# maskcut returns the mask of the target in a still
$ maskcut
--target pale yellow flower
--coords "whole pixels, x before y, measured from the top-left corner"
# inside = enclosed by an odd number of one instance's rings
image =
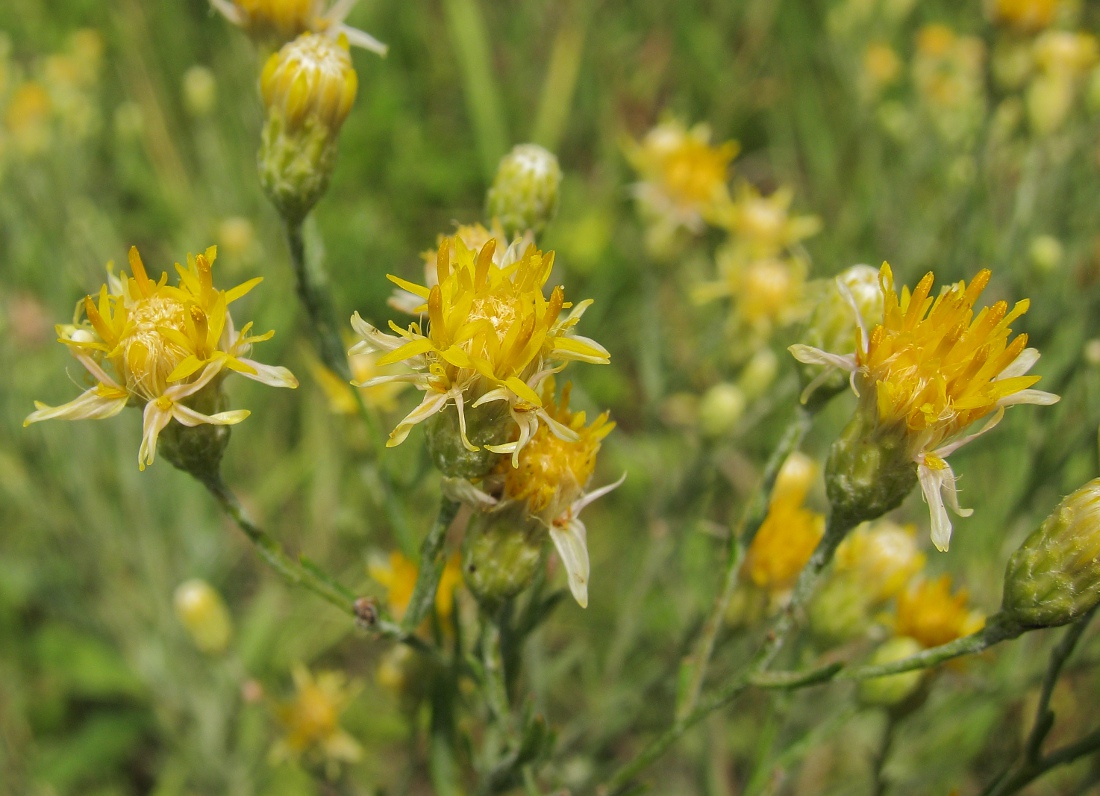
[[[211,247],[203,254],[188,257],[188,268],[175,264],[180,280],[178,287],[169,286],[166,272],[156,282],[149,277],[135,247],[130,250],[129,260],[133,276],[109,274],[108,284],[102,286],[96,301],[89,295],[79,303],[73,324],[57,326],[58,337],[97,383],[75,400],[55,408],[36,402],[37,410],[27,417],[23,425],[50,419],[101,419],[114,416],[130,405],[143,407],[143,437],[139,452],[139,467],[153,463],[159,433],[172,421],[191,427],[201,424],[234,425],[249,416],[245,409],[205,415],[188,406],[191,398],[210,385],[215,387],[229,370],[271,386],[296,388],[297,381],[287,368],[267,366],[245,357],[254,343],[270,339],[274,333],[251,335],[251,322],[237,332],[227,306],[245,295],[263,279],[255,278],[227,291],[213,287],[211,271],[217,248]]]
[[[325,671],[313,676],[305,666],[298,664],[291,670],[296,692],[292,699],[275,705],[275,714],[286,735],[271,748],[270,761],[276,764],[288,759],[296,760],[303,756],[314,757],[330,763],[356,762],[362,757],[362,748],[339,724],[340,716],[354,698],[358,688],[349,685],[344,672]]]

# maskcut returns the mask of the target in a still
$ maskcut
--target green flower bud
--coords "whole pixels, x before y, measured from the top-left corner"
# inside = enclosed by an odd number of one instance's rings
[[[436,467],[447,477],[476,480],[489,473],[502,456],[489,450],[487,446],[505,444],[515,426],[503,402],[493,402],[474,408],[466,405],[464,412],[467,440],[478,449],[470,451],[463,443],[457,408],[452,404],[431,417],[426,424],[426,438],[428,450]]]
[[[830,579],[815,594],[808,608],[809,626],[815,638],[826,647],[862,636],[866,632],[870,624],[871,599],[865,586],[854,577],[838,576]]]
[[[556,214],[562,173],[555,155],[544,148],[534,144],[520,144],[501,160],[495,178],[487,196],[487,213],[490,218],[499,222],[509,237],[530,230],[538,234]]]
[[[490,609],[517,595],[531,582],[537,567],[541,564],[547,533],[545,526],[528,515],[525,501],[516,501],[490,513],[476,514],[470,520],[463,545],[462,572],[465,585],[483,605]]]
[[[182,89],[184,104],[187,111],[193,118],[200,119],[208,117],[215,109],[217,97],[217,82],[211,69],[201,65],[194,65],[186,71],[183,78]]]
[[[1002,609],[1009,617],[1025,627],[1051,627],[1069,623],[1094,607],[1100,599],[1100,479],[1095,479],[1064,499],[1053,512],[1010,558],[1006,570]]]
[[[174,597],[174,606],[176,614],[198,649],[205,653],[213,655],[222,653],[227,647],[232,637],[233,629],[231,618],[224,602],[216,590],[203,580],[193,579],[183,583],[176,589]]]
[[[710,388],[704,395],[698,409],[699,428],[703,435],[709,437],[719,437],[727,434],[733,429],[744,414],[747,402],[743,390],[736,385],[727,383],[720,383]]]
[[[188,473],[203,481],[216,476],[219,471],[220,462],[229,443],[231,428],[227,425],[202,424],[190,427],[173,420],[169,422],[159,436],[158,449],[161,455],[178,469]],[[221,374],[184,402],[188,407],[206,415],[211,415],[228,410],[228,399],[221,389]]]
[[[861,681],[857,693],[861,703],[868,706],[889,707],[899,704],[914,694],[920,685],[924,672],[920,669]],[[909,657],[922,651],[922,647],[916,640],[906,637],[898,637],[889,640],[877,648],[869,662],[872,666],[894,662]]]
[[[268,114],[258,159],[261,184],[265,192],[286,220],[292,223],[300,222],[325,192],[335,164],[338,132],[351,109],[357,90],[357,81],[345,39],[335,41],[325,35],[303,34],[269,57],[261,77],[261,92]]]
[[[917,468],[907,449],[907,442],[904,434],[876,433],[874,418],[868,418],[865,412],[857,411],[831,448],[825,472],[826,492],[834,513],[853,525],[866,520],[876,519],[899,505],[918,482]]]

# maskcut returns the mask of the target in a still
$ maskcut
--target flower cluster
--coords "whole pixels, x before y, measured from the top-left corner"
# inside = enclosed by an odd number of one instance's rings
[[[475,253],[458,238],[444,239],[437,252],[435,286],[422,286],[390,275],[391,281],[422,300],[415,312],[428,314],[427,327],[413,321],[405,330],[391,322],[392,335],[382,332],[355,314],[351,325],[363,339],[351,351],[370,350],[386,352],[377,365],[406,362],[414,372],[407,375],[382,376],[363,383],[363,387],[393,381],[409,381],[426,394],[421,403],[396,426],[387,444],[391,447],[404,441],[414,426],[453,406],[458,419],[459,439],[467,451],[479,451],[467,432],[467,410],[499,402],[505,405],[518,433],[482,443],[490,452],[511,454],[516,465],[519,453],[536,432],[540,420],[565,439],[576,439],[576,434],[549,415],[537,390],[545,378],[570,360],[607,364],[610,354],[597,342],[575,334],[573,330],[591,300],[572,306],[565,302],[564,289],[558,285],[547,298],[543,291],[553,266],[554,252],[543,252],[531,245],[512,262],[495,265],[496,239],[490,239]],[[567,317],[560,317],[563,310],[572,307]]]
[[[171,422],[190,428],[203,424],[232,425],[249,415],[246,409],[203,413],[196,406],[218,408],[222,401],[217,387],[229,371],[275,387],[297,387],[297,381],[286,368],[264,365],[246,357],[254,343],[272,338],[274,332],[251,334],[251,322],[238,331],[227,308],[263,280],[257,277],[227,291],[213,287],[212,266],[217,250],[212,246],[203,254],[188,257],[187,267],[176,264],[180,285],[170,287],[166,272],[157,281],[150,278],[135,247],[128,253],[132,276],[110,273],[95,299],[89,295],[78,304],[74,323],[56,327],[59,339],[96,382],[78,398],[59,407],[41,405],[23,421],[25,425],[48,419],[101,419],[114,416],[127,406],[143,406],[143,436],[138,456],[141,469],[154,461],[158,437]]]
[[[821,221],[813,216],[792,216],[789,211],[794,195],[791,189],[782,187],[767,197],[749,183],[742,183],[737,190],[735,199],[722,207],[715,215],[715,223],[729,232],[729,240],[717,251],[718,280],[696,286],[694,297],[700,303],[724,297],[732,300],[731,331],[738,337],[747,337],[757,345],[769,338],[775,329],[787,326],[803,318],[807,308],[804,299],[805,280],[809,269],[808,259],[798,246],[798,242],[820,231]]]
[[[954,474],[945,457],[996,425],[1009,405],[1028,403],[1045,405],[1058,401],[1057,396],[1031,388],[1040,378],[1026,374],[1039,358],[1037,350],[1028,348],[1026,334],[1011,338],[1011,324],[1028,310],[1026,299],[1011,307],[1003,300],[974,313],[975,304],[991,277],[989,270],[980,271],[968,285],[959,282],[932,298],[933,274],[928,272],[911,294],[907,287],[898,295],[890,266],[884,263],[879,274],[884,303],[882,320],[868,334],[862,322],[856,353],[843,356],[800,345],[790,347],[796,358],[805,363],[834,365],[850,372],[853,389],[861,400],[851,430],[859,444],[896,445],[901,454],[896,466],[904,469],[915,465],[922,492],[931,509],[933,543],[945,551],[952,532],[944,501],[963,517],[969,514],[958,506]],[[837,462],[856,455],[842,447],[851,444],[843,436],[833,454]],[[898,478],[905,490],[885,501],[896,505],[912,485]],[[878,472],[873,480],[883,487],[890,481]],[[854,501],[877,506],[876,501],[853,495]],[[967,432],[978,420],[987,421],[977,432]],[[851,489],[851,483],[835,481],[840,491]]]

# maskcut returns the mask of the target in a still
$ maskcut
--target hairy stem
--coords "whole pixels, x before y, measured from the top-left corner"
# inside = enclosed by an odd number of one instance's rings
[[[358,608],[356,595],[314,563],[291,558],[279,543],[252,520],[245,511],[236,496],[223,481],[218,473],[199,479],[217,501],[225,513],[234,521],[256,548],[261,558],[290,583],[307,589],[348,615],[379,636],[404,643],[422,652],[436,654],[436,649],[420,638],[404,630],[398,625],[375,614],[366,618]]]
[[[458,511],[461,504],[443,496],[437,517],[421,545],[418,576],[414,588],[402,625],[406,632],[415,631],[430,610],[434,602],[437,587],[444,565],[443,547],[446,534]]]

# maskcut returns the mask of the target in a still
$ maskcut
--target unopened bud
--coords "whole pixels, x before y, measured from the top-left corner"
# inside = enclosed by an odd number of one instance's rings
[[[537,235],[556,214],[562,173],[556,156],[544,148],[534,144],[520,144],[500,161],[492,186],[487,194],[487,211],[490,218],[499,222],[509,236],[532,230]]]
[[[217,97],[217,85],[213,72],[207,67],[200,65],[194,65],[185,72],[182,84],[184,105],[189,114],[196,119],[207,118],[215,109]]]
[[[863,635],[870,625],[870,603],[863,585],[851,576],[838,576],[829,579],[815,594],[808,608],[809,627],[815,639],[827,646],[849,640]]]
[[[548,536],[545,526],[528,515],[525,501],[517,501],[497,511],[474,515],[468,526],[462,550],[462,573],[464,582],[480,603],[492,609],[520,593],[531,581],[537,568],[541,564],[545,540]]]
[[[738,382],[747,399],[752,400],[764,394],[773,383],[778,372],[779,362],[772,348],[762,348],[753,355],[741,373]]]
[[[1025,627],[1050,627],[1069,623],[1094,607],[1100,599],[1100,479],[1095,479],[1064,499],[1038,529],[1031,534],[1009,560],[1005,577],[1003,609],[1008,616]]]
[[[727,383],[721,383],[712,387],[704,394],[698,409],[699,430],[705,437],[721,437],[731,432],[743,415],[746,405],[745,393],[736,385]]]
[[[176,614],[198,649],[207,654],[219,654],[226,649],[231,639],[233,630],[231,619],[225,604],[218,592],[203,580],[194,579],[185,582],[178,587],[174,596],[174,605]]]
[[[1061,264],[1064,254],[1063,246],[1057,238],[1049,235],[1039,235],[1032,239],[1029,248],[1029,253],[1032,263],[1040,272],[1047,273],[1054,271]]]
[[[335,42],[329,37],[305,33],[268,58],[261,77],[261,92],[268,114],[259,155],[260,184],[287,221],[299,222],[325,192],[335,163],[338,132],[351,109],[357,90],[357,79],[344,37]]]
[[[899,704],[914,694],[919,687],[924,671],[918,669],[910,671],[862,681],[859,685],[858,696],[861,703],[868,706],[889,707]],[[916,640],[906,637],[897,637],[889,640],[877,648],[869,661],[870,665],[879,665],[902,660],[920,652],[923,648]]]

